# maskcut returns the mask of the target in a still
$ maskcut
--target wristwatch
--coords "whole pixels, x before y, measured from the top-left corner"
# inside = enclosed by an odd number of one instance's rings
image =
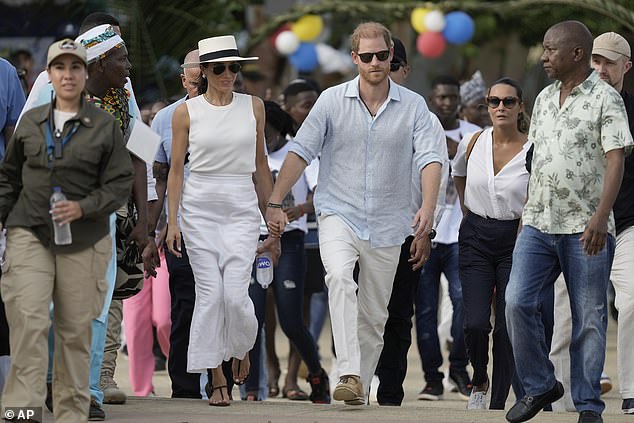
[[[433,228],[432,228],[429,234],[429,239],[432,240],[436,237],[437,233],[435,229]]]

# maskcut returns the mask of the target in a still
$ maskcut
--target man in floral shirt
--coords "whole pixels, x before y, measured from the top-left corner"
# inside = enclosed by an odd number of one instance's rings
[[[565,21],[552,26],[544,36],[542,61],[546,72],[555,82],[543,90],[536,99],[529,136],[535,147],[529,189],[529,198],[523,214],[523,228],[518,238],[513,257],[513,266],[506,294],[508,327],[513,347],[518,376],[527,394],[510,409],[506,416],[509,422],[522,422],[534,417],[543,407],[563,396],[563,386],[555,379],[553,365],[549,360],[540,315],[540,293],[554,283],[558,275],[563,272],[567,282],[573,317],[572,339],[570,348],[572,396],[581,423],[600,422],[604,404],[601,399],[599,383],[604,362],[607,321],[606,289],[615,248],[615,227],[612,208],[622,180],[625,152],[633,143],[623,102],[619,94],[599,77],[590,67],[593,36],[581,22]]]

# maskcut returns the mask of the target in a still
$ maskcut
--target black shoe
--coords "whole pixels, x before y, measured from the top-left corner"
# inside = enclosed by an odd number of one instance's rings
[[[45,405],[48,410],[52,413],[53,413],[53,407],[52,390],[52,386],[51,382],[46,384],[47,391],[45,401]]]
[[[634,398],[623,399],[621,410],[623,414],[634,414]]]
[[[440,381],[434,381],[428,382],[423,390],[419,392],[418,399],[421,400],[425,400],[434,401],[441,400],[443,395],[444,388],[443,388],[442,380]]]
[[[310,401],[317,404],[330,404],[331,402],[329,379],[326,371],[322,368],[319,373],[313,375],[309,375],[307,379],[311,386],[311,393],[309,397]]]
[[[469,400],[473,386],[470,378],[466,370],[459,371],[450,369],[449,376],[449,380],[455,385],[458,390],[458,394],[465,400]]]
[[[602,416],[593,411],[587,410],[583,410],[585,411],[581,411],[579,416],[578,423],[603,423]]]
[[[520,423],[531,419],[541,410],[546,406],[559,399],[563,396],[564,392],[563,386],[558,380],[554,387],[545,393],[537,396],[532,396],[526,395],[509,410],[506,415],[506,419],[511,423]]]
[[[105,413],[101,406],[95,399],[96,398],[91,397],[89,412],[89,416],[88,420],[91,421],[104,421],[105,419]]]

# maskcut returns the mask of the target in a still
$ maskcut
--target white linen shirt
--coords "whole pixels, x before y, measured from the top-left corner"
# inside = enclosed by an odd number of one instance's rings
[[[494,173],[492,128],[488,128],[482,132],[474,145],[468,161],[466,161],[466,151],[473,135],[465,136],[460,142],[452,168],[453,176],[466,177],[466,185],[464,197],[465,206],[473,213],[481,217],[502,220],[515,220],[521,217],[527,198],[529,174],[526,168],[526,155],[532,143],[527,141],[521,150],[496,174]]]

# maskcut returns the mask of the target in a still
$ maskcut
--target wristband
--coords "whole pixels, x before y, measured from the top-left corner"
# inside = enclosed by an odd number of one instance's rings
[[[282,204],[270,202],[268,202],[267,205],[268,208],[277,208],[281,209],[282,208]]]

